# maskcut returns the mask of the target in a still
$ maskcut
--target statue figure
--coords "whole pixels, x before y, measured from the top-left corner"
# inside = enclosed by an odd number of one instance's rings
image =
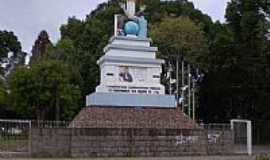
[[[126,3],[120,3],[121,8],[123,9],[127,17],[128,15],[128,18],[131,18],[135,16],[136,10],[136,0],[126,0]]]
[[[137,13],[139,28],[140,28],[139,30],[138,37],[145,38],[147,37],[147,21],[144,16],[144,13],[140,11],[140,12]]]
[[[124,10],[126,16],[118,16],[117,25],[118,29],[117,30],[117,35],[125,36],[129,35],[125,32],[125,24],[126,26],[129,21],[133,21],[134,22],[138,25],[139,29],[137,33],[131,33],[134,35],[142,38],[146,38],[147,36],[147,21],[144,16],[144,13],[145,7],[141,7],[139,12],[136,13],[136,0],[126,0],[126,3],[120,3],[121,8]],[[126,27],[127,29],[129,26]]]

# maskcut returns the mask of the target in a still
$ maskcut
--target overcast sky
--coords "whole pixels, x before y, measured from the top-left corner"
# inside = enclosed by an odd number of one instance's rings
[[[80,19],[84,19],[86,14],[88,14],[100,3],[101,3],[107,0],[0,0],[0,30],[6,30],[13,31],[18,37],[22,45],[24,51],[30,52],[32,46],[38,34],[42,30],[46,30],[49,34],[52,41],[55,42],[60,38],[59,28],[62,24],[66,23],[68,17],[75,16]],[[226,4],[228,0],[190,0],[194,2],[195,7],[200,9],[205,13],[211,16],[213,20],[217,20],[224,21],[224,15]]]

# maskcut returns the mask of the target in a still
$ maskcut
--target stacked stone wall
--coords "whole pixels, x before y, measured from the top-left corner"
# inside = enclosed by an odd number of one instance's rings
[[[232,153],[231,149],[232,139],[232,134],[228,131],[218,131],[214,134],[215,138],[209,139],[209,131],[200,129],[189,130],[173,129],[93,129],[86,129],[66,128],[64,129],[32,129],[31,134],[31,140],[32,156],[35,157],[151,157],[163,157],[193,155],[228,154]]]

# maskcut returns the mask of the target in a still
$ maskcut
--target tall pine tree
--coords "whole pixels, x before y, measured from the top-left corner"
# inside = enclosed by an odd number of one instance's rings
[[[47,31],[44,30],[40,32],[37,39],[34,44],[34,46],[33,46],[31,51],[32,55],[30,59],[30,65],[39,60],[45,57],[46,55],[47,50],[48,52],[49,47],[53,46],[52,45],[51,40],[50,42],[49,36],[47,32]]]

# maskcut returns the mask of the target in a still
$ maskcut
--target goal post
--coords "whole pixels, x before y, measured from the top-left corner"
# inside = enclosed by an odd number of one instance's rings
[[[230,122],[231,126],[231,130],[234,131],[236,131],[236,125],[237,123],[240,124],[238,123],[243,124],[247,125],[245,126],[246,130],[242,131],[245,132],[246,141],[246,145],[247,153],[248,155],[252,155],[252,124],[250,120],[236,119],[232,119]]]
[[[31,156],[31,121],[29,120],[14,120],[4,119],[0,119],[0,153],[6,154],[27,153]]]

